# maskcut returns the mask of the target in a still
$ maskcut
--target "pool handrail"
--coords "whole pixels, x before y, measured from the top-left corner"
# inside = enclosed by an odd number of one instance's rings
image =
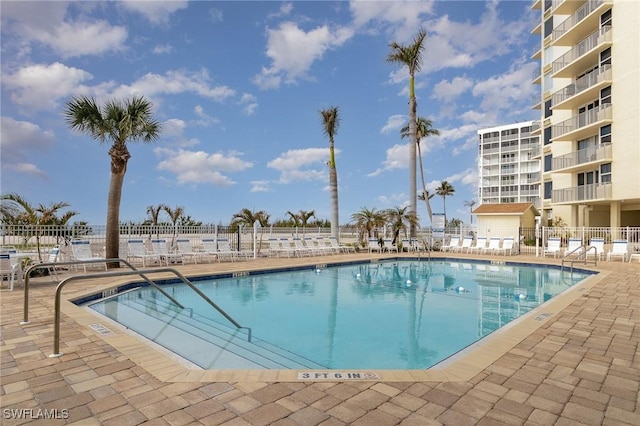
[[[596,247],[592,246],[587,246],[583,244],[581,246],[577,247],[570,252],[565,254],[562,259],[561,270],[565,269],[564,268],[564,261],[570,256],[576,252],[578,252],[577,256],[572,257],[570,267],[571,267],[570,271],[573,272],[573,268],[575,261],[580,260],[584,260],[584,264],[587,265],[587,252],[592,249],[596,252],[596,256],[594,256],[594,260],[595,264],[593,265],[597,266],[597,251]]]
[[[61,292],[64,286],[69,282],[83,279],[136,275],[143,276],[143,274],[152,273],[169,272],[175,275],[199,295],[204,300],[221,314],[235,326],[239,329],[248,329],[248,341],[251,342],[252,334],[251,328],[242,326],[227,313],[196,287],[183,275],[175,269],[166,267],[164,268],[158,268],[143,270],[118,271],[89,274],[76,275],[65,278],[58,285],[56,289],[54,312],[54,353],[48,357],[58,357],[64,355],[59,351],[60,337],[60,315]]]
[[[131,263],[126,260],[119,258],[106,259],[100,258],[80,261],[47,262],[31,265],[25,270],[24,277],[24,299],[23,320],[19,325],[24,325],[29,324],[28,314],[29,300],[29,279],[31,271],[42,268],[66,265],[75,265],[90,264],[112,262],[122,262],[132,270],[137,270]],[[142,274],[141,277],[149,284],[157,289],[164,295],[181,308],[185,307],[177,301],[177,300],[163,290],[155,283]]]

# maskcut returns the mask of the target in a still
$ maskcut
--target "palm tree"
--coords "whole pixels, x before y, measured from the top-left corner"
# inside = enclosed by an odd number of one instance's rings
[[[423,43],[426,37],[426,31],[421,28],[409,45],[403,45],[393,42],[389,44],[391,51],[386,58],[389,63],[398,63],[408,68],[410,78],[409,79],[409,175],[410,185],[409,189],[410,201],[410,210],[415,213],[417,212],[416,164],[417,130],[416,112],[417,106],[415,95],[415,73],[420,71],[424,47]],[[410,234],[412,238],[416,236],[416,227],[411,225]]]
[[[183,206],[178,206],[174,209],[166,205],[161,205],[162,209],[168,214],[172,223],[174,232],[173,235],[173,239],[171,243],[171,247],[175,244],[175,240],[177,237],[177,225],[179,220],[183,215],[185,210]]]
[[[426,201],[425,202],[429,216],[430,224],[432,224],[432,209],[429,201],[434,195],[430,196],[425,183],[423,165],[420,142],[424,137],[440,135],[439,130],[432,128],[432,121],[423,117],[418,117],[416,125],[416,134],[417,156],[419,161],[421,180],[423,191],[421,195],[418,195],[418,199]],[[410,126],[408,124],[401,129],[401,137],[404,138],[409,137]]]
[[[261,210],[257,211],[253,211],[244,207],[240,212],[234,214],[231,220],[231,225],[244,225],[248,227],[252,227],[256,221],[263,227],[269,226],[268,222],[269,222],[270,215],[265,212]]]
[[[446,181],[442,181],[440,186],[436,188],[436,194],[442,196],[443,200],[443,211],[445,219],[445,225],[447,220],[446,209],[446,197],[454,195],[455,191],[454,187],[449,183],[445,180]]]
[[[386,218],[383,212],[376,211],[375,208],[370,209],[363,207],[357,212],[352,214],[351,217],[352,223],[358,228],[359,240],[362,244],[366,232],[367,237],[371,237],[371,231],[385,224]]]
[[[329,169],[329,180],[331,204],[331,235],[339,240],[339,217],[338,194],[338,186],[334,147],[334,137],[337,133],[340,123],[338,107],[333,106],[320,112],[322,118],[323,130],[323,134],[329,138],[329,159],[328,163]]]
[[[159,138],[161,127],[160,123],[153,119],[151,102],[140,96],[135,96],[131,99],[123,102],[115,100],[107,101],[103,106],[98,106],[94,98],[81,96],[73,98],[67,102],[64,111],[67,123],[72,130],[76,130],[89,135],[101,143],[111,142],[109,153],[111,160],[111,175],[108,193],[105,249],[107,258],[119,258],[119,216],[123,184],[128,162],[131,156],[127,146],[127,142],[138,142],[151,143]],[[108,268],[119,268],[119,262],[108,263]]]
[[[476,201],[474,200],[469,200],[471,201],[466,201],[465,200],[464,205],[469,207],[470,211],[470,224],[473,224],[473,217],[472,215],[473,207],[476,203]]]
[[[72,211],[68,211],[59,217],[58,214],[59,210],[70,206],[65,202],[59,202],[53,203],[48,206],[41,204],[35,206],[30,203],[23,197],[15,193],[0,196],[0,211],[2,211],[3,221],[9,224],[22,225],[26,227],[27,231],[25,238],[28,241],[34,231],[36,238],[36,243],[39,260],[42,261],[40,250],[40,238],[43,234],[42,226],[51,225],[66,225],[70,219],[79,213]]]
[[[401,230],[404,231],[406,236],[406,230],[412,227],[416,227],[419,222],[418,218],[414,212],[410,211],[408,206],[403,207],[395,206],[394,208],[388,209],[383,212],[389,225],[391,226],[394,236],[392,244],[396,244]]]
[[[287,211],[287,213],[289,216],[292,222],[294,227],[298,227],[300,224],[301,220],[299,214],[291,212],[292,211]]]

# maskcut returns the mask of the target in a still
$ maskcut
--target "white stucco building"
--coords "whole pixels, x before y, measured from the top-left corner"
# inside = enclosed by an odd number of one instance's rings
[[[540,109],[540,121],[533,133],[541,135],[541,148],[538,155],[542,162],[542,206],[543,220],[559,216],[570,226],[640,226],[640,53],[640,0],[533,0],[532,9],[539,11],[540,20],[532,32],[540,35],[540,43],[532,58],[540,62],[540,67],[533,77],[533,83],[540,86],[540,94],[534,101],[534,108]]]

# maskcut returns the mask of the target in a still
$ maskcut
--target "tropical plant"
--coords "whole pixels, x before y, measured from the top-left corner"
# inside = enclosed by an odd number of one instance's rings
[[[237,228],[237,226],[241,225],[249,227],[253,227],[254,224],[257,220],[261,227],[265,227],[269,226],[269,221],[270,215],[265,212],[261,210],[257,211],[253,211],[244,207],[240,212],[234,214],[231,220],[231,224],[232,228]]]
[[[473,216],[472,214],[473,208],[476,203],[476,201],[475,200],[471,200],[469,201],[465,201],[464,204],[465,206],[469,207],[470,213],[470,224],[473,224]]]
[[[411,43],[404,45],[394,42],[389,44],[391,51],[386,58],[387,62],[399,64],[406,66],[409,72],[409,181],[410,211],[417,213],[416,163],[417,135],[417,104],[415,94],[415,74],[420,71],[422,59],[423,44],[426,37],[426,30],[420,29]],[[412,238],[416,236],[416,226],[411,225],[410,234]]]
[[[298,213],[294,213],[290,211],[287,211],[288,216],[289,214],[290,219],[293,224],[294,227],[298,227],[299,226],[301,222],[300,217]]]
[[[424,137],[440,135],[439,130],[432,128],[432,121],[423,117],[418,117],[416,125],[416,134],[417,156],[419,160],[420,171],[422,187],[422,194],[418,195],[418,199],[425,201],[429,218],[430,226],[432,223],[432,209],[429,201],[434,195],[429,195],[429,191],[427,190],[424,175],[423,163],[420,142]],[[401,129],[401,137],[405,138],[410,136],[410,126],[408,124]]]
[[[417,227],[419,221],[417,215],[413,212],[409,210],[409,206],[401,207],[396,205],[394,208],[388,209],[383,212],[387,221],[391,228],[393,233],[393,239],[392,244],[396,244],[400,233],[403,230],[406,237],[406,231],[412,227]]]
[[[455,189],[447,180],[441,182],[440,186],[436,188],[436,194],[442,197],[443,201],[443,211],[445,219],[445,224],[447,219],[446,210],[446,197],[451,196],[455,193]]]
[[[339,217],[338,194],[338,184],[335,157],[334,138],[337,134],[340,122],[338,107],[333,106],[320,111],[322,119],[323,133],[329,140],[329,159],[328,163],[329,171],[329,184],[331,204],[331,235],[339,240]]]
[[[367,238],[372,237],[371,232],[374,229],[384,225],[386,221],[386,218],[383,212],[377,211],[375,208],[369,209],[363,206],[359,211],[351,215],[352,224],[358,229],[358,237],[360,243],[364,242],[365,234]]]
[[[173,229],[174,230],[173,237],[171,244],[172,247],[175,243],[175,239],[177,238],[177,227],[179,219],[183,216],[185,210],[183,206],[176,206],[174,209],[166,205],[162,205],[162,209],[166,212],[170,219],[172,223]]]
[[[40,239],[44,231],[43,226],[52,225],[66,225],[72,217],[78,214],[76,211],[68,211],[58,216],[59,211],[70,206],[65,202],[58,202],[52,203],[48,206],[41,204],[34,206],[23,197],[16,193],[12,193],[0,196],[0,209],[3,223],[23,226],[25,244],[32,236],[36,236],[36,243],[39,260],[42,261],[40,250]]]
[[[68,126],[72,129],[89,135],[101,143],[112,143],[109,150],[111,175],[108,193],[105,250],[107,258],[119,258],[119,219],[122,191],[127,165],[131,155],[127,147],[127,142],[139,142],[150,143],[160,138],[161,124],[152,117],[152,103],[141,96],[137,96],[125,101],[110,100],[100,107],[94,99],[86,96],[74,97],[67,102],[64,111]],[[110,262],[107,268],[119,268],[119,262]]]

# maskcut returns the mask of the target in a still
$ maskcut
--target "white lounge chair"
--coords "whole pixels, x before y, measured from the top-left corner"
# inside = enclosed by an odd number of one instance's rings
[[[186,238],[177,238],[176,241],[177,253],[181,255],[184,264],[188,259],[192,260],[194,264],[202,260],[202,258],[205,253],[203,252],[198,252],[193,250],[190,240]],[[211,263],[211,258],[209,255],[209,263]]]
[[[513,237],[505,237],[502,242],[502,246],[498,248],[494,249],[494,254],[497,254],[496,255],[501,253],[505,255],[511,255],[513,254],[515,238]]]
[[[293,237],[292,240],[295,250],[295,254],[299,255],[297,256],[313,255],[313,251],[308,247],[304,245],[304,243],[302,239],[298,237]]]
[[[224,258],[228,258],[232,261],[236,261],[240,256],[240,252],[231,248],[229,240],[225,238],[221,238],[217,240],[217,252],[219,262]]]
[[[480,250],[481,253],[492,254],[494,254],[497,249],[500,249],[501,238],[499,237],[490,237],[488,246]]]
[[[568,242],[568,245],[566,250],[565,251],[565,256],[570,255],[577,258],[577,257],[581,257],[584,251],[584,248],[582,248],[582,239],[580,238],[570,238]]]
[[[316,245],[326,254],[336,254],[340,253],[340,248],[334,248],[328,238],[322,237],[316,237],[315,240]]]
[[[216,240],[213,238],[201,238],[201,242],[203,250],[203,253],[210,257],[212,256],[216,259],[218,259],[218,253]]]
[[[141,261],[143,268],[149,263],[162,264],[158,253],[152,253],[148,252],[145,244],[142,239],[132,239],[127,241],[128,249],[128,260],[134,262],[138,259]]]
[[[620,258],[623,262],[627,260],[628,252],[628,240],[614,240],[612,244],[612,248],[607,254],[607,261],[611,261],[613,257],[614,258]]]
[[[0,255],[0,287],[4,281],[5,277],[10,285],[8,287],[10,291],[13,291],[15,281],[18,280],[22,284],[23,275],[20,258],[16,262],[12,262],[9,252],[2,252]]]
[[[180,254],[173,252],[169,251],[168,241],[165,239],[152,239],[151,244],[154,252],[159,256],[161,263],[164,262],[168,267],[169,264],[182,263],[182,257]]]
[[[369,238],[368,241],[368,249],[369,253],[374,252],[372,251],[377,251],[381,252],[382,250],[382,248],[378,242],[378,239],[376,238]]]
[[[468,248],[468,253],[472,253],[474,252],[481,253],[481,251],[485,248],[486,248],[487,241],[487,237],[477,237],[476,244]]]
[[[355,253],[356,252],[355,247],[346,245],[340,244],[335,237],[331,236],[328,239],[328,240],[332,248],[338,253],[342,252],[346,253],[351,252]]]
[[[602,260],[604,257],[604,238],[591,238],[589,246],[587,249],[586,257],[588,259],[592,257]]]
[[[473,242],[473,237],[469,236],[468,237],[464,237],[462,241],[462,244],[455,249],[456,252],[463,252],[471,247]]]
[[[543,256],[544,258],[547,254],[551,254],[555,257],[554,258],[558,256],[561,252],[561,239],[558,237],[550,237],[552,238],[548,238],[546,247],[543,251]]]
[[[444,252],[449,251],[455,251],[459,248],[460,238],[456,236],[457,237],[451,237],[451,238],[448,244],[443,244],[440,249]]]
[[[385,251],[390,252],[394,251],[397,253],[399,253],[397,246],[392,244],[393,240],[389,238],[385,238],[384,240],[383,238],[383,243],[382,250]]]
[[[71,240],[72,255],[74,261],[105,260],[103,257],[95,256],[92,252],[91,248],[91,244],[89,240]],[[106,261],[102,266],[104,267],[105,271],[107,270]],[[86,272],[87,264],[83,265],[84,272]]]

